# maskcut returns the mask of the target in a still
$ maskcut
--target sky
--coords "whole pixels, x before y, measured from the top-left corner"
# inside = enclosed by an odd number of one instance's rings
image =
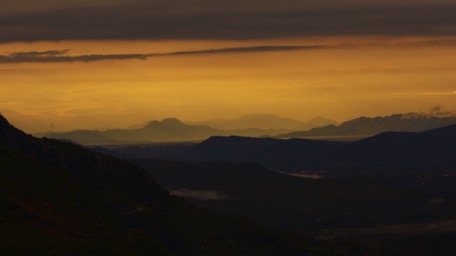
[[[233,118],[244,114],[269,113],[304,120],[320,116],[342,121],[361,116],[374,116],[413,112],[426,112],[438,105],[448,113],[456,112],[456,2],[447,0],[362,1],[358,0],[280,0],[83,0],[67,2],[52,0],[2,0],[0,4],[0,112],[14,124],[29,133],[78,129],[103,129],[128,126],[166,117],[176,117],[187,122],[217,118]]]

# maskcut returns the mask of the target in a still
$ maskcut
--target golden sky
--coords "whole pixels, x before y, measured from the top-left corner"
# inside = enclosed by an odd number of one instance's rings
[[[456,3],[452,0],[394,0],[374,1],[352,0],[78,0],[71,1],[50,0],[1,0],[0,5],[0,112],[20,128],[31,133],[51,130],[96,129],[122,127],[168,117],[177,117],[187,122],[222,117],[230,118],[253,113],[268,113],[300,119],[322,116],[342,121],[363,115],[371,116],[420,111],[425,112],[437,104],[450,113],[456,110]]]
[[[334,36],[330,37],[301,37],[281,39],[230,40],[109,40],[43,41],[31,43],[13,42],[0,44],[0,112],[18,127],[30,133],[54,130],[65,130],[86,128],[97,129],[124,127],[154,119],[176,117],[185,121],[195,121],[221,117],[228,118],[254,113],[268,113],[305,120],[317,116],[322,116],[340,121],[361,116],[372,116],[421,111],[426,112],[433,106],[440,105],[450,112],[456,110],[456,37],[442,36],[399,37],[395,36]]]

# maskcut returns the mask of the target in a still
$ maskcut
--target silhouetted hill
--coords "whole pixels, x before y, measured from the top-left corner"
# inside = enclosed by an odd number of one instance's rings
[[[338,162],[355,163],[370,163],[389,164],[408,165],[419,166],[425,163],[432,164],[442,164],[449,161],[456,162],[453,156],[456,152],[456,140],[454,140],[418,133],[409,133],[389,132],[384,133],[365,139],[359,141],[347,146],[337,154],[332,157]]]
[[[451,170],[456,164],[456,132],[455,125],[440,128],[418,133],[408,132],[389,132],[383,133],[349,144],[337,151],[320,158],[318,161],[320,166],[329,166],[328,169],[343,169],[350,173],[356,170],[372,174],[376,171],[381,170],[387,172],[401,170],[422,170],[440,172],[443,170]]]
[[[130,163],[87,150],[74,144],[48,139],[37,139],[11,126],[4,118],[0,116],[0,173],[1,223],[0,242],[2,254],[9,255],[69,255],[197,255],[238,254],[244,255],[299,254],[296,247],[276,234],[240,217],[220,216],[192,206],[169,195],[167,191],[158,186],[144,170]]]
[[[456,117],[438,117],[412,113],[407,114],[399,114],[381,117],[362,117],[345,122],[337,126],[331,125],[323,127],[315,128],[309,131],[295,132],[280,135],[279,137],[289,138],[292,137],[310,137],[343,136],[369,136],[384,132],[392,131],[405,132],[419,132],[445,126],[456,123]]]
[[[215,119],[202,122],[198,122],[198,124],[205,125],[224,130],[231,129],[241,129],[258,128],[270,130],[278,130],[282,129],[295,130],[297,129],[306,130],[317,127],[324,126],[331,124],[336,124],[336,122],[332,120],[321,117],[317,117],[306,121],[302,121],[290,118],[284,118],[276,115],[268,114],[252,114],[250,115],[244,115],[237,118],[231,119]]]
[[[456,139],[456,125],[452,125],[448,126],[434,129],[427,131],[421,132],[424,134],[430,135],[447,138],[448,139]]]
[[[280,170],[301,170],[301,166],[306,166],[321,154],[341,147],[343,143],[337,142],[296,139],[284,140],[268,138],[251,138],[231,136],[232,137],[212,137],[185,152],[178,157],[179,160],[190,161],[206,161],[243,162],[252,162],[259,163],[269,168]]]
[[[345,142],[323,141],[303,139],[291,139],[287,140],[267,138],[252,138],[232,136],[228,137],[215,136],[194,146],[190,144],[181,144],[162,146],[117,148],[112,150],[98,149],[106,153],[125,158],[155,158],[169,160],[176,160],[192,162],[206,162],[210,161],[242,163],[247,162],[258,163],[272,169],[291,172],[312,170],[323,171],[351,168],[350,172],[357,170],[369,171],[380,170],[417,169],[415,168],[428,169],[434,166],[440,168],[449,167],[456,162],[452,156],[456,152],[455,125],[419,133],[409,132],[387,132],[351,143]]]

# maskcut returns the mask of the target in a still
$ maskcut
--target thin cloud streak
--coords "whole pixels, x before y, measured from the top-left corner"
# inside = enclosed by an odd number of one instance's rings
[[[436,91],[418,92],[395,92],[391,94],[394,96],[403,96],[416,95],[420,95],[437,96],[452,95],[456,95],[456,90],[452,91]]]
[[[0,64],[27,63],[55,63],[90,62],[108,60],[127,60],[134,59],[145,60],[149,58],[156,57],[196,55],[239,53],[272,52],[279,51],[302,51],[344,49],[350,49],[372,47],[436,47],[456,47],[456,39],[451,38],[429,39],[423,39],[417,38],[408,41],[396,40],[375,40],[372,42],[344,42],[337,44],[296,45],[266,45],[239,47],[208,49],[188,51],[179,51],[164,53],[147,53],[115,54],[96,54],[72,55],[70,49],[58,50],[19,52],[15,52],[4,55],[0,55]],[[403,72],[408,70],[399,70],[395,69],[391,70],[385,69],[385,71],[396,72]]]
[[[336,47],[317,45],[312,45],[308,46],[264,46],[242,47],[202,50],[190,51],[182,51],[166,53],[134,54],[96,54],[72,56],[66,55],[70,50],[53,50],[41,52],[17,52],[6,55],[0,55],[0,63],[53,63],[90,62],[108,60],[122,60],[137,59],[144,60],[153,57],[168,56],[191,55],[216,54],[237,53],[267,52],[280,51],[307,50],[312,50],[336,48]]]

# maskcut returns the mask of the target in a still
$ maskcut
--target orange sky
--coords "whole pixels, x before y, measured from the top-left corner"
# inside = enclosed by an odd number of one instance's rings
[[[65,62],[23,61],[16,63],[9,59],[0,63],[0,112],[21,129],[30,132],[84,128],[101,129],[116,127],[125,127],[150,120],[171,117],[192,121],[254,113],[269,113],[305,120],[319,115],[341,121],[362,115],[373,116],[408,112],[427,111],[435,105],[441,105],[448,111],[456,111],[456,37],[354,37],[299,38],[268,40],[219,41],[199,40],[112,41],[71,41],[0,44],[0,56],[9,56],[22,52],[42,52],[52,50],[69,50],[63,55],[70,56],[165,53],[261,46],[320,46],[316,49],[228,52],[222,53],[157,56],[141,59],[104,60],[89,62]]]

